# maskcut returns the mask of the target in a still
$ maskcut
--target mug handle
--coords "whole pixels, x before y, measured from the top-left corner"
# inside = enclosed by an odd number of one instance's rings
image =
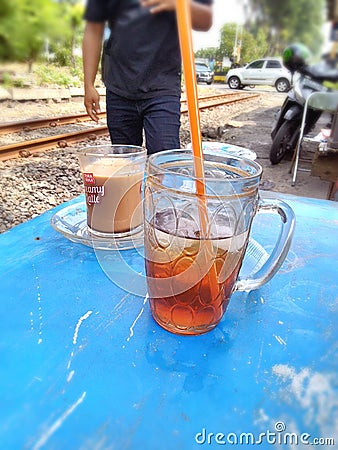
[[[260,200],[258,207],[257,213],[270,213],[279,214],[282,224],[276,244],[269,257],[263,265],[258,271],[245,278],[238,277],[238,278],[234,286],[234,291],[249,291],[257,289],[261,286],[269,281],[276,273],[284,262],[290,247],[295,227],[295,215],[291,207],[286,203],[277,199],[269,199],[265,200]]]

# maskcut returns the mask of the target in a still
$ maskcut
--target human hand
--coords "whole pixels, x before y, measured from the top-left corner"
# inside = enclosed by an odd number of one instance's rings
[[[176,9],[176,0],[140,0],[141,5],[144,7],[148,7],[151,13],[155,14],[158,13],[166,11],[171,11]]]
[[[101,112],[100,107],[100,97],[98,92],[94,86],[90,86],[92,87],[86,87],[85,89],[84,104],[87,112],[91,119],[97,123],[98,123],[99,119],[99,113]]]

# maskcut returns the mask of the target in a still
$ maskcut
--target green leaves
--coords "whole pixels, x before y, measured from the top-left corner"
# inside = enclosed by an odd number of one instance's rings
[[[224,56],[232,57],[234,53],[236,41],[239,48],[240,46],[240,61],[242,64],[266,55],[268,49],[267,34],[263,29],[258,29],[256,35],[246,30],[245,26],[238,26],[238,24],[233,23],[224,25],[221,30],[220,51]]]
[[[220,44],[218,48],[199,50],[195,55],[199,57],[205,57],[210,59],[211,54],[213,58],[221,62],[224,56],[232,57],[236,52],[236,42],[238,51],[240,51],[240,60],[241,64],[266,56],[281,56],[285,47],[294,42],[299,42],[307,46],[313,55],[318,57],[323,43],[322,28],[325,21],[325,0],[285,0],[281,1],[271,0],[248,0],[248,4],[245,10],[245,23],[242,27],[235,23],[229,23],[222,26]]]
[[[325,0],[285,0],[281,1],[271,0],[250,0],[250,6],[253,11],[247,24],[250,30],[261,28],[267,30],[270,47],[269,55],[280,55],[285,47],[293,42],[300,42],[307,46],[313,54],[318,54],[321,48],[323,41],[323,37],[321,32],[325,19]]]
[[[0,59],[5,60],[9,60],[28,61],[31,70],[32,64],[45,53],[47,49],[54,54],[57,48],[63,48],[68,49],[70,60],[75,48],[81,38],[81,33],[83,9],[83,2],[80,0],[75,0],[59,2],[52,0],[6,0],[0,0]]]

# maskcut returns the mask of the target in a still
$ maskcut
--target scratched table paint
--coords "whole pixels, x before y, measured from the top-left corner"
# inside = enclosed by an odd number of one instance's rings
[[[297,221],[293,243],[287,259],[278,274],[261,289],[248,293],[235,293],[225,316],[216,329],[201,337],[183,337],[170,334],[154,324],[146,298],[129,294],[114,284],[102,270],[94,251],[84,245],[70,242],[51,228],[49,221],[55,209],[0,235],[1,332],[0,337],[0,449],[104,449],[181,450],[230,446],[251,446],[291,448],[290,442],[297,443],[294,448],[310,448],[305,443],[326,442],[321,448],[334,448],[333,441],[338,445],[338,325],[338,212],[337,203],[289,196],[284,196],[296,213]],[[134,251],[125,251],[124,258],[143,272],[143,257]],[[269,234],[264,227],[258,227],[258,232],[268,241]]]

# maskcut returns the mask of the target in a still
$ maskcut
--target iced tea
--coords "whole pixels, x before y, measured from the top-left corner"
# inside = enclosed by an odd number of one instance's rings
[[[152,223],[145,221],[145,263],[150,304],[153,316],[160,326],[172,332],[182,334],[197,334],[209,331],[219,323],[228,305],[231,293],[243,260],[248,238],[248,231],[234,236],[226,236],[226,231],[219,227],[213,232],[206,246],[206,239],[201,238],[194,222],[188,218],[181,217],[179,227],[177,223],[177,215],[172,210],[157,212]],[[217,283],[212,283],[211,271],[217,274]]]

